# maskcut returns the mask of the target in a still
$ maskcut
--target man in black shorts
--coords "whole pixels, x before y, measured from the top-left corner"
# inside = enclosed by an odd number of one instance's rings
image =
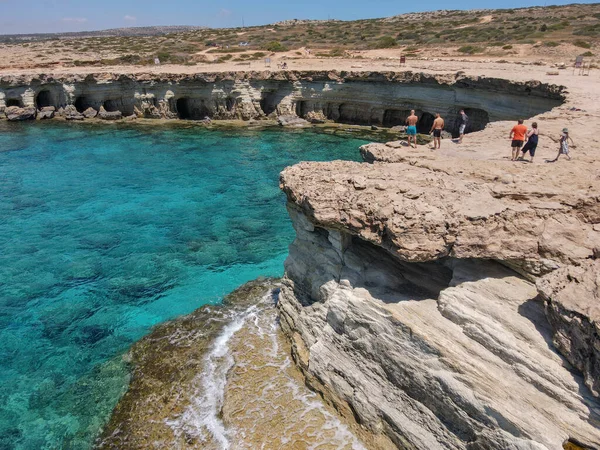
[[[444,121],[441,117],[439,113],[435,113],[435,119],[429,134],[433,134],[433,142],[434,144],[433,149],[441,149],[441,133],[444,127]]]

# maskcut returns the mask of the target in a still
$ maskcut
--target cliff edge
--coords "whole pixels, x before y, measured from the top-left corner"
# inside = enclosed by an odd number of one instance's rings
[[[558,108],[536,120],[544,121],[546,146],[539,150],[536,164],[509,161],[506,137],[513,123],[495,122],[460,145],[443,140],[443,150],[434,152],[425,147],[415,150],[396,143],[365,145],[360,152],[369,164],[348,162],[302,163],[282,171],[281,181],[297,236],[290,248],[279,306],[282,327],[292,344],[294,357],[309,384],[356,425],[357,431],[376,436],[379,448],[426,449],[523,449],[600,448],[598,304],[600,280],[600,166],[596,160],[593,134],[584,130],[583,114]],[[544,164],[543,157],[555,157],[553,138],[566,123],[579,134],[577,159]],[[586,120],[598,120],[598,110],[585,112]]]

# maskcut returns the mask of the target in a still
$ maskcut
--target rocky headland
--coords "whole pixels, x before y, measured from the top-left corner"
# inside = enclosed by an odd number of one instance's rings
[[[302,163],[284,170],[281,181],[297,236],[287,260],[279,304],[282,328],[292,344],[292,353],[308,384],[365,433],[377,436],[378,448],[426,449],[600,449],[598,303],[600,296],[600,166],[596,157],[595,137],[585,124],[598,123],[597,89],[582,95],[583,86],[572,87],[564,105],[532,118],[544,127],[543,146],[537,149],[536,163],[510,162],[508,133],[513,123],[494,122],[459,145],[443,140],[441,152],[424,147],[414,150],[398,142],[365,145],[360,149],[365,162]],[[566,125],[577,138],[577,158],[546,163],[556,156],[556,139]]]
[[[322,396],[369,448],[503,450],[600,449],[600,343],[598,339],[598,302],[600,298],[600,168],[594,124],[600,123],[600,87],[593,77],[550,76],[544,68],[450,62],[402,72],[340,71],[235,72],[176,74],[3,75],[0,79],[0,112],[11,121],[47,118],[120,121],[129,117],[226,121],[276,119],[288,126],[304,126],[327,121],[385,127],[400,125],[411,108],[421,117],[420,130],[426,132],[435,111],[446,117],[448,130],[456,135],[456,111],[465,108],[472,119],[472,128],[461,145],[444,138],[440,152],[422,146],[413,150],[400,141],[362,146],[363,162],[300,163],[283,171],[280,179],[297,236],[290,249],[278,299],[279,323],[307,385]],[[141,448],[153,442],[192,448],[208,447],[205,431],[172,420],[186,417],[199,374],[206,369],[205,353],[226,322],[199,334],[209,311],[200,311],[178,322],[165,325],[133,348],[133,381],[98,444],[104,448]],[[508,134],[518,116],[540,123],[540,142],[535,164],[510,161]],[[556,156],[558,134],[567,125],[576,144],[572,149],[573,161],[543,162]],[[245,371],[229,370],[226,381],[242,402]],[[247,406],[217,412],[227,423],[242,427],[251,423],[238,415]],[[267,432],[253,427],[249,445],[259,445]],[[245,355],[244,337],[237,337],[238,355]]]

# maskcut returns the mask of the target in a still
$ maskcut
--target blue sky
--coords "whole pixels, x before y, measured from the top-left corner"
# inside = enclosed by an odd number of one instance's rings
[[[381,17],[409,12],[442,9],[506,8],[538,5],[571,3],[534,0],[523,3],[517,0],[494,1],[490,0],[460,0],[450,1],[434,0],[427,2],[403,2],[396,0],[304,0],[300,1],[278,0],[170,0],[157,2],[150,0],[0,0],[0,34],[94,30],[119,27],[158,25],[197,25],[213,27],[239,27],[244,19],[245,25],[260,25],[293,18],[310,19],[323,19],[332,18],[344,20]]]

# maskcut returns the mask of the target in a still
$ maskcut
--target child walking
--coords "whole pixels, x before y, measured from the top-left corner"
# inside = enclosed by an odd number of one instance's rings
[[[559,158],[561,154],[564,154],[568,160],[572,160],[569,154],[569,140],[572,146],[574,144],[573,140],[570,138],[569,133],[567,128],[564,128],[559,142],[560,145],[557,157],[550,162],[556,162]]]

